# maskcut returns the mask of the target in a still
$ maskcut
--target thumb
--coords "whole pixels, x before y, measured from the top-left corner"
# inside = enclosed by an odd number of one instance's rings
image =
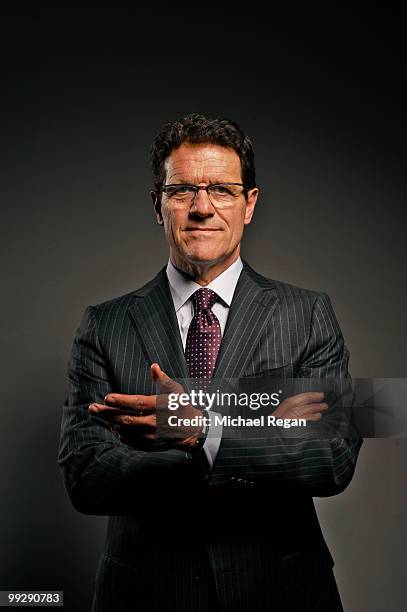
[[[158,363],[153,363],[151,366],[151,373],[153,378],[158,384],[160,391],[167,393],[174,392],[178,392],[178,384],[165,373],[160,367]]]

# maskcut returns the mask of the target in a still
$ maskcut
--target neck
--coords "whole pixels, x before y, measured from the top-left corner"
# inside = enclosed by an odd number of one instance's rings
[[[198,284],[204,287],[206,286],[235,262],[238,258],[240,254],[240,249],[238,249],[223,260],[214,262],[208,262],[202,263],[186,261],[182,258],[178,257],[172,252],[170,254],[171,263],[179,270],[190,277]]]

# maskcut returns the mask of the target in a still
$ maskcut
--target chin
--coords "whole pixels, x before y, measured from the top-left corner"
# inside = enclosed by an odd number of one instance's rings
[[[208,249],[194,249],[188,252],[186,255],[187,260],[191,263],[197,265],[209,265],[219,263],[226,259],[229,254],[221,252],[208,252]]]
[[[192,263],[198,265],[209,265],[215,263],[216,263],[223,258],[219,258],[215,256],[208,256],[208,254],[189,254],[188,256],[188,260]]]
[[[216,261],[223,255],[218,249],[209,248],[212,246],[207,243],[198,243],[196,242],[187,246],[187,248],[183,249],[184,253],[184,257],[188,260],[194,263],[203,263],[201,264],[210,263]]]

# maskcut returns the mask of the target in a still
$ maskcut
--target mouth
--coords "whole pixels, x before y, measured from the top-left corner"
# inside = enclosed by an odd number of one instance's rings
[[[191,232],[211,232],[222,231],[221,229],[217,228],[206,228],[192,227],[188,227],[184,229],[184,231]]]

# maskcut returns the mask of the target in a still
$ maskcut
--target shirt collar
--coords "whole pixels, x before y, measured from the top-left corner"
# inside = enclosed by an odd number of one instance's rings
[[[169,259],[166,270],[174,305],[176,312],[181,308],[194,292],[202,287],[188,276],[176,268]],[[230,307],[237,282],[243,267],[242,259],[239,256],[238,259],[206,286],[216,292],[219,297]]]

